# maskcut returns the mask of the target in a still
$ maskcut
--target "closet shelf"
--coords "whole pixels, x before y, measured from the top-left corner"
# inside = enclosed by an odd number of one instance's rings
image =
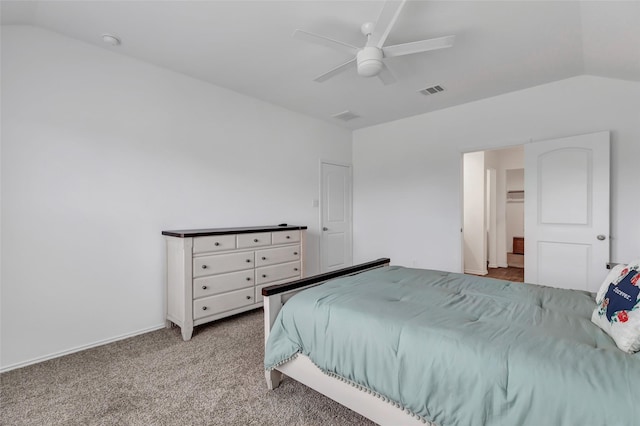
[[[511,191],[507,191],[507,201],[508,203],[515,202],[524,202],[524,194],[525,196],[524,190],[513,190]]]

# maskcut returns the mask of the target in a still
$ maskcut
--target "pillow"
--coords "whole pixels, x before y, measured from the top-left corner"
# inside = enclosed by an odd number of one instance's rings
[[[624,264],[619,264],[614,266],[607,275],[603,283],[598,291],[596,295],[596,303],[599,304],[601,303],[604,296],[608,290],[609,284],[614,283],[614,280],[616,280],[616,284],[619,277],[621,280],[621,272],[628,266]]]
[[[606,291],[593,312],[591,320],[611,336],[619,348],[625,352],[632,353],[640,350],[640,259],[622,268],[619,275],[609,283],[605,283]]]

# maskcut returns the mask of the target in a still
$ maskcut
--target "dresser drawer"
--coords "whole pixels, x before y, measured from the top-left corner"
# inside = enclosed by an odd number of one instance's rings
[[[193,297],[198,298],[226,292],[240,289],[248,287],[253,287],[254,283],[254,269],[249,269],[244,271],[243,271],[197,278],[193,280]]]
[[[299,242],[300,240],[300,231],[296,230],[294,231],[290,231],[272,232],[272,244],[281,244]]]
[[[271,243],[271,233],[269,232],[267,233],[262,233],[240,234],[237,235],[237,248],[250,248],[268,245],[272,244]]]
[[[270,266],[261,267],[256,269],[256,285],[257,285],[298,276],[300,275],[300,261]]]
[[[254,252],[242,252],[236,253],[223,254],[199,257],[194,258],[193,263],[193,276],[196,277],[236,271],[252,268],[254,267]]]
[[[299,244],[294,246],[289,246],[269,249],[257,250],[256,253],[256,259],[255,257],[256,266],[263,266],[287,262],[295,261],[300,259],[300,248]]]
[[[235,235],[220,235],[218,236],[213,236],[195,237],[193,240],[193,253],[198,253],[219,251],[236,249],[236,240]]]
[[[194,320],[197,319],[249,305],[254,304],[254,287],[249,288],[195,300],[193,303],[193,316]]]

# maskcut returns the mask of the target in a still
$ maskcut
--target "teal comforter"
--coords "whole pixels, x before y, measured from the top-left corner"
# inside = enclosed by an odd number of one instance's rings
[[[624,426],[640,424],[640,356],[623,353],[608,336],[589,320],[595,305],[594,294],[429,270],[386,267],[331,281],[297,294],[287,302],[278,316],[266,345],[265,368],[271,369],[299,353],[305,354],[323,371],[337,375],[387,397],[414,413],[441,426],[452,425],[599,425]]]

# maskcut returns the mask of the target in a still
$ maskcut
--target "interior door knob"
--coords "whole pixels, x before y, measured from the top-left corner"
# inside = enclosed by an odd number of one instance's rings
[[[606,236],[602,234],[598,235],[597,234],[597,239],[601,241],[602,241],[606,239]]]

